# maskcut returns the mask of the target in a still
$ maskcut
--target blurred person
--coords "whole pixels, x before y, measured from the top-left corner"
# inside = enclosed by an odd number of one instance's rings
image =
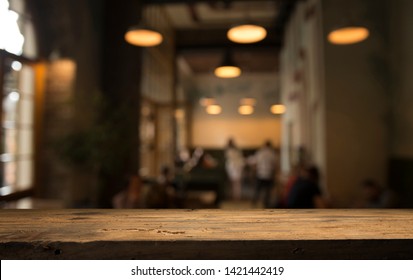
[[[269,208],[271,203],[271,191],[274,186],[275,182],[275,178],[278,164],[278,158],[276,153],[270,141],[266,141],[264,145],[257,151],[254,157],[255,164],[256,168],[256,189],[253,200],[253,203],[256,204],[260,197],[261,192],[264,192],[264,197],[263,199],[264,207]]]
[[[209,169],[213,169],[213,168],[217,167],[218,163],[216,159],[209,153],[204,153],[203,157],[202,158],[201,164],[203,168]]]
[[[168,185],[172,185],[174,184],[173,180],[174,181],[173,175],[171,171],[170,167],[169,167],[165,165],[161,167],[160,174],[158,178],[158,183]]]
[[[381,187],[375,180],[371,179],[367,179],[362,182],[361,186],[362,194],[361,198],[355,205],[356,208],[389,208],[394,207],[395,203],[394,195],[388,190]]]
[[[202,159],[204,155],[204,150],[200,147],[196,147],[192,155],[186,162],[183,167],[183,169],[185,172],[189,172],[195,167],[199,164]]]
[[[287,202],[287,208],[299,208],[303,209],[308,208],[325,208],[326,204],[322,196],[321,189],[319,185],[320,175],[318,168],[312,165],[311,167],[303,169],[303,171],[295,181],[288,195]]]
[[[232,198],[235,200],[240,200],[241,198],[242,185],[241,184],[243,168],[244,168],[245,162],[244,158],[240,149],[237,148],[233,139],[229,139],[225,153],[226,163],[226,169],[228,177],[231,183]]]
[[[304,165],[302,164],[298,164],[294,166],[293,166],[286,180],[283,184],[283,187],[281,191],[281,196],[277,203],[276,207],[279,208],[283,208],[287,207],[287,205],[288,197],[291,191],[292,187],[299,178],[301,173],[302,174],[304,169]]]

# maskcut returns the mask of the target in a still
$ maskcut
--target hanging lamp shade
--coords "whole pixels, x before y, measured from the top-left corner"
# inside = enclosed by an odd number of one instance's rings
[[[240,106],[239,106],[238,110],[239,114],[244,115],[250,115],[254,113],[254,107],[250,105],[242,105]]]
[[[227,36],[230,41],[237,43],[246,44],[258,42],[262,40],[266,37],[267,33],[266,29],[258,25],[250,24],[243,24],[245,25],[240,25],[233,27],[227,32]]]
[[[235,64],[232,59],[231,55],[229,51],[227,51],[224,57],[222,64],[215,69],[214,73],[217,77],[224,78],[233,78],[237,77],[241,75],[241,69],[237,66]]]
[[[217,77],[224,78],[233,78],[237,77],[241,75],[241,70],[239,67],[235,66],[221,66],[217,68],[216,68],[214,72]]]
[[[210,105],[206,107],[206,112],[211,115],[219,115],[222,111],[222,107],[218,105]]]
[[[281,115],[285,113],[286,111],[286,106],[281,104],[274,104],[276,105],[272,105],[270,110],[272,111],[270,112],[276,115]]]
[[[148,28],[143,26],[136,26],[131,28],[126,32],[125,36],[125,40],[129,43],[136,46],[145,47],[151,47],[156,46],[162,43],[163,39],[163,37],[161,33],[153,29]]]
[[[353,44],[361,42],[365,40],[369,37],[369,31],[366,27],[358,26],[347,26],[345,27],[339,28],[332,31],[328,34],[328,39],[330,43],[340,45],[344,45]]]

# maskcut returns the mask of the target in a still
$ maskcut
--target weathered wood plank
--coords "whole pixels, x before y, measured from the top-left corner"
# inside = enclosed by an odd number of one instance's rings
[[[235,211],[213,210],[6,210],[0,211],[0,258],[69,259],[73,258],[88,259],[209,259],[350,259],[413,258],[413,210],[255,210]]]

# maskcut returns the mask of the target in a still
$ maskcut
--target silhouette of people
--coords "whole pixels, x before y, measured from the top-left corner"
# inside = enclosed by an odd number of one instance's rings
[[[231,183],[232,198],[235,200],[241,200],[242,190],[241,181],[242,177],[242,173],[244,166],[245,162],[241,151],[237,148],[233,139],[229,139],[225,153],[226,161],[226,169],[228,177]]]
[[[362,194],[360,201],[356,203],[355,207],[360,208],[389,208],[394,206],[395,199],[393,194],[389,191],[383,188],[374,180],[370,179],[366,179],[366,180],[362,182],[361,186]]]
[[[197,147],[194,151],[191,157],[187,160],[183,166],[183,169],[185,172],[189,172],[199,164],[204,156],[204,151],[201,147]]]
[[[320,175],[317,167],[313,166],[303,169],[302,173],[292,186],[287,199],[287,208],[325,208],[326,206],[322,196],[319,184]]]
[[[298,164],[294,166],[293,166],[288,177],[283,185],[283,189],[282,190],[280,199],[277,202],[277,207],[282,208],[288,207],[287,206],[288,197],[290,193],[293,186],[300,176],[302,174],[304,167],[302,164]]]
[[[253,203],[256,204],[260,197],[261,192],[265,193],[264,194],[263,203],[264,203],[264,207],[269,208],[271,203],[271,191],[274,186],[275,181],[275,177],[278,163],[278,159],[270,141],[266,141],[263,147],[260,148],[256,153],[254,157],[256,168],[256,189],[253,200]]]

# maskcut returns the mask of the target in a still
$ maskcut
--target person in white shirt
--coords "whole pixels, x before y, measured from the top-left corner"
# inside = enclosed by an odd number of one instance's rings
[[[263,147],[260,148],[256,153],[254,157],[256,168],[256,172],[257,182],[255,194],[253,199],[253,203],[256,204],[260,197],[261,192],[264,191],[264,197],[263,201],[264,203],[264,207],[269,208],[271,201],[271,191],[273,187],[275,182],[275,178],[278,162],[278,158],[275,151],[272,146],[271,141],[266,141]]]
[[[240,200],[241,196],[242,186],[241,187],[242,174],[245,162],[242,153],[236,146],[233,140],[229,139],[227,147],[225,152],[226,162],[226,171],[231,183],[232,197],[235,200]]]

